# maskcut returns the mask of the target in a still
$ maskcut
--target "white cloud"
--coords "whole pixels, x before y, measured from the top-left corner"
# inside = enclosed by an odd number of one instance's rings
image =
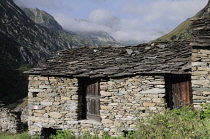
[[[56,14],[58,15],[54,15],[55,19],[62,25],[64,29],[71,31],[104,31],[108,33],[113,36],[116,40],[121,41],[147,41],[152,39],[150,38],[154,39],[161,35],[161,27],[159,30],[155,29],[151,30],[151,28],[145,27],[144,24],[141,23],[141,21],[136,19],[132,20],[123,19],[119,20],[118,18],[118,22],[117,25],[119,29],[118,30],[114,30],[108,26],[104,24],[102,24],[103,22],[100,24],[96,23],[96,20],[94,20],[95,22],[80,20],[76,20],[73,18],[66,15],[60,14]],[[98,21],[103,21],[104,19],[100,17],[100,20]],[[108,21],[110,20],[105,20]]]
[[[89,16],[89,21],[90,21],[97,24],[102,25],[104,25],[111,28],[114,32],[115,31],[119,30],[120,24],[119,26],[120,22],[120,19],[115,16],[114,13],[111,12],[107,10],[103,9],[97,9],[93,11],[92,11]]]
[[[102,24],[106,24],[110,22],[111,21],[112,23],[112,21],[117,19],[117,17],[116,17],[109,11],[102,9],[97,9],[95,10],[90,13],[89,20],[96,23]]]
[[[103,25],[98,24],[91,22],[90,22],[83,20],[77,20],[69,16],[62,14],[57,14],[53,15],[57,21],[61,24],[64,29],[71,31],[105,31],[110,32],[111,30],[110,28]]]
[[[66,4],[66,2],[62,0],[58,1],[59,0],[14,0],[14,2],[18,5],[25,6],[23,7],[33,8],[48,9],[54,9],[59,10],[64,8],[70,10],[71,8],[72,7],[68,4]]]
[[[137,15],[135,16],[143,17],[143,20],[146,22],[150,22],[154,20],[160,19],[165,20],[184,20],[187,18],[185,17],[190,17],[196,14],[200,9],[204,7],[204,6],[207,2],[207,0],[154,0],[156,1],[145,4],[147,3],[138,2],[138,3],[133,0],[127,0],[127,2],[124,7],[124,11],[127,13]]]

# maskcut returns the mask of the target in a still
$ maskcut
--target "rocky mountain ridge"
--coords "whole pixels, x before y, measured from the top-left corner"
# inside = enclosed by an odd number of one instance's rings
[[[54,17],[42,10],[37,9],[39,8],[34,9],[30,8],[20,7],[30,19],[31,19],[36,23],[44,26],[49,29],[58,30],[63,30],[62,26],[54,19]]]
[[[92,45],[99,46],[110,46],[108,45],[116,46],[120,45],[120,43],[116,41],[113,37],[108,34],[108,33],[100,31],[78,31],[66,30],[62,29],[62,26],[55,20],[53,16],[46,12],[42,10],[37,9],[39,8],[34,9],[22,7],[20,8],[25,12],[28,17],[34,21],[34,22],[44,26],[49,29],[60,32],[60,33],[64,32],[76,35],[92,44]],[[81,20],[75,19],[75,22],[89,22],[86,20]]]
[[[92,44],[88,42],[73,34],[71,34],[67,32],[57,32],[47,28],[42,25],[36,23],[32,20],[11,0],[1,0],[0,3],[0,32],[11,39],[15,41],[21,45],[21,53],[24,57],[25,63],[30,64],[34,64],[38,63],[39,60],[52,56],[59,50],[67,49],[71,47],[76,47],[88,45],[93,46],[97,45],[96,44]],[[57,28],[61,30],[61,27]]]

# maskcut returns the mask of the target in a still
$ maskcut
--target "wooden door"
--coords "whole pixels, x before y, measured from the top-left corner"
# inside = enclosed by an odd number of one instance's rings
[[[96,79],[91,79],[87,81],[86,86],[86,95],[87,115],[87,119],[93,119],[99,121],[100,121],[100,84],[98,80]]]
[[[191,82],[191,78],[189,77],[168,77],[166,80],[166,90],[167,88],[166,100],[168,107],[172,109],[175,108],[180,108],[186,105],[188,105],[192,104],[192,99]]]

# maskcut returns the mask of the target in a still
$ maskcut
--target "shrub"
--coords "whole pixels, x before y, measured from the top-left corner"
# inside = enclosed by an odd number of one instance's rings
[[[65,131],[61,130],[57,130],[56,133],[56,135],[52,135],[51,134],[50,139],[75,139],[75,137],[72,133],[72,132],[68,130],[63,130]]]
[[[178,37],[175,35],[174,35],[170,37],[170,40],[174,40]]]
[[[210,130],[209,109],[205,110],[207,111],[202,112],[199,110],[193,110],[189,107],[188,107],[181,109],[167,110],[162,114],[155,114],[151,117],[142,121],[141,119],[138,125],[138,130],[128,135],[127,138],[132,139],[140,139],[138,138],[145,139],[155,138],[160,139],[172,139],[193,138],[209,138],[210,136]]]

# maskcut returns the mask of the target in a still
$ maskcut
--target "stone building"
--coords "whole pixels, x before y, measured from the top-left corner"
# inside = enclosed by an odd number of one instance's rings
[[[191,50],[188,42],[172,42],[174,43],[151,45],[144,44],[133,47],[106,47],[92,48],[86,47],[60,51],[56,57],[46,60],[39,68],[35,68],[30,71],[29,82],[29,92],[28,96],[29,112],[29,132],[39,132],[50,128],[57,129],[69,129],[76,133],[87,130],[94,132],[102,130],[108,132],[112,135],[120,134],[124,130],[133,130],[135,127],[135,119],[148,116],[150,111],[158,112],[163,111],[166,103],[170,108],[179,107],[183,103],[191,103],[190,79],[191,65],[190,61],[191,55]],[[176,91],[176,85],[179,90],[185,91],[186,96],[180,95],[180,91]]]
[[[135,130],[136,120],[147,116],[152,112],[160,112],[167,108],[179,108],[184,105],[193,104],[196,108],[201,103],[205,103],[209,102],[210,88],[208,85],[210,82],[209,69],[210,59],[210,42],[203,43],[206,38],[202,36],[208,34],[201,29],[200,26],[205,26],[206,22],[202,20],[198,20],[194,23],[195,29],[195,36],[202,35],[201,39],[198,37],[197,41],[190,45],[190,42],[168,42],[149,45],[143,44],[137,46],[115,47],[104,47],[94,48],[86,47],[60,51],[58,55],[43,62],[40,66],[29,71],[29,91],[28,95],[29,113],[28,124],[30,134],[41,133],[45,136],[53,132],[57,129],[67,129],[72,131],[77,134],[87,131],[97,134],[102,131],[107,132],[111,135],[122,135],[122,131]]]

